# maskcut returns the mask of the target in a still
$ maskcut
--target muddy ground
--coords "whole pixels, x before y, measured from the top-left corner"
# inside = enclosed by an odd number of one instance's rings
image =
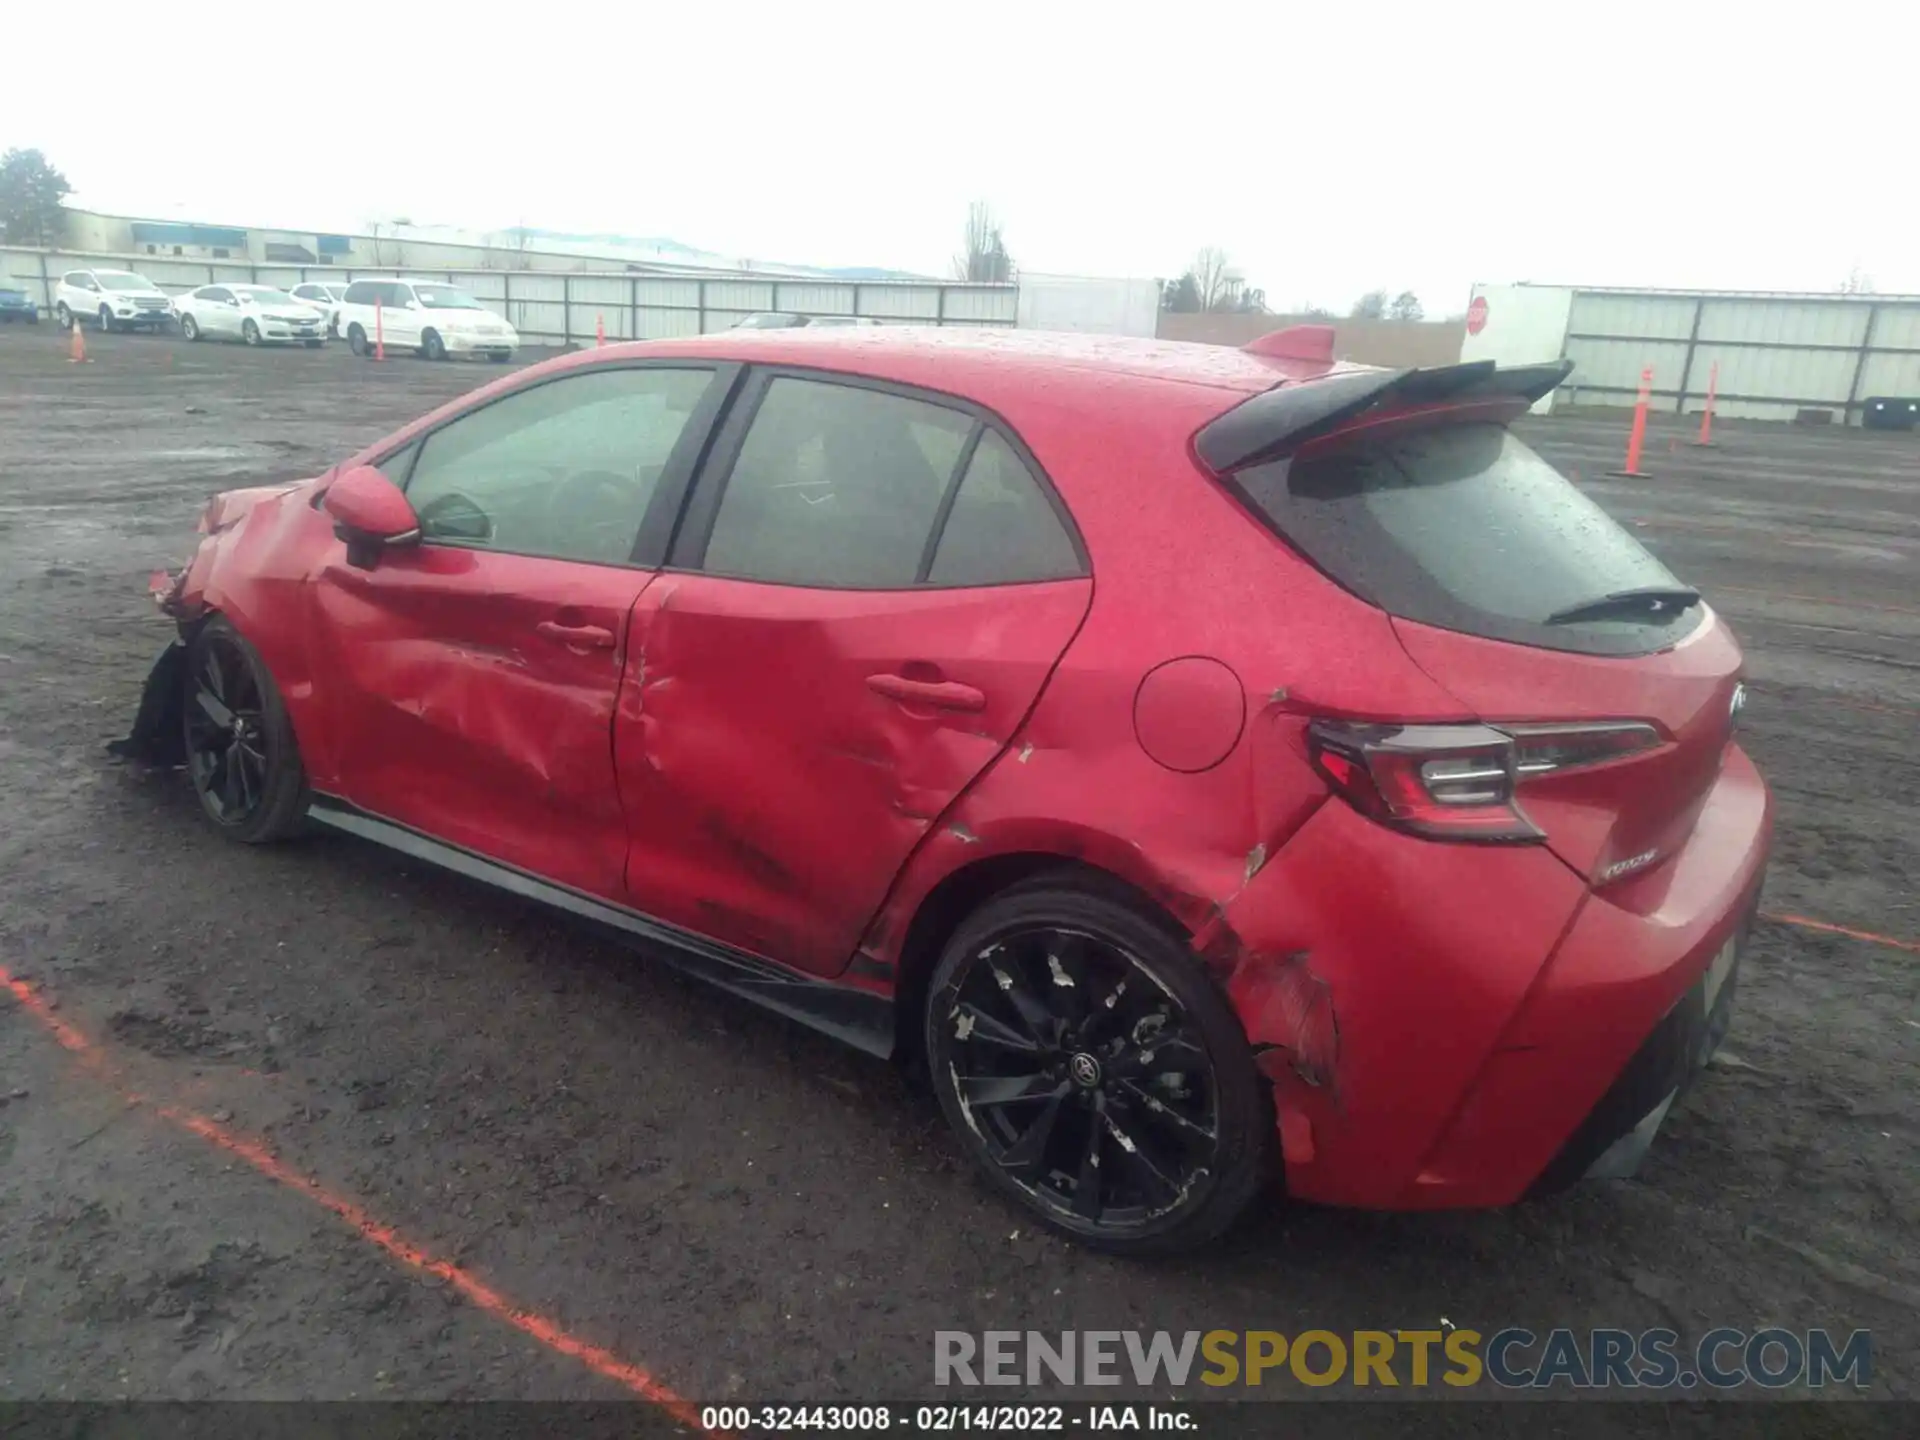
[[[1221,1251],[1176,1263],[1121,1264],[1039,1234],[969,1177],[930,1103],[878,1065],[576,932],[547,914],[342,837],[242,850],[208,833],[183,780],[116,769],[100,746],[130,718],[147,662],[169,632],[144,595],[147,572],[183,560],[208,492],[313,473],[417,412],[498,374],[481,366],[354,362],[340,349],[263,353],[142,336],[90,337],[91,364],[68,365],[64,338],[48,327],[0,331],[0,967],[32,981],[99,1050],[82,1061],[0,993],[0,1397],[622,1397],[624,1389],[377,1250],[343,1221],[153,1112],[168,1103],[212,1117],[533,1310],[699,1400],[928,1396],[935,1329],[1306,1329],[1549,1326],[1871,1328],[1875,1394],[1920,1398],[1920,1190],[1916,954],[1777,921],[1762,924],[1746,965],[1730,1052],[1673,1116],[1641,1177],[1498,1213],[1397,1217],[1274,1205]],[[1722,426],[1720,449],[1696,451],[1656,424],[1646,480],[1613,480],[1625,424],[1589,418],[1535,423],[1532,438],[1732,619],[1751,657],[1748,741],[1779,796],[1779,842],[1764,909],[1912,941],[1920,936],[1920,438]]]

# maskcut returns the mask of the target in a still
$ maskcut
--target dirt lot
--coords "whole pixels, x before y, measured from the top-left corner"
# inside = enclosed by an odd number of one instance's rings
[[[517,1328],[460,1281],[401,1263],[364,1233],[384,1224],[551,1323],[699,1400],[928,1396],[935,1329],[1478,1327],[1872,1328],[1877,1394],[1920,1399],[1920,1172],[1915,1094],[1920,1015],[1913,951],[1772,919],[1756,935],[1729,1053],[1671,1120],[1642,1177],[1499,1213],[1397,1218],[1276,1205],[1225,1251],[1176,1264],[1119,1264],[1035,1233],[964,1171],[933,1106],[882,1067],[578,934],[545,914],[344,838],[244,851],[205,830],[183,779],[116,769],[100,748],[130,718],[147,662],[169,633],[144,596],[145,575],[189,554],[198,506],[214,490],[308,474],[496,371],[404,360],[377,367],[329,350],[262,353],[139,336],[90,337],[92,364],[68,365],[63,338],[45,326],[0,333],[0,963],[39,990],[85,1050],[64,1050],[18,999],[0,995],[0,1397],[625,1397],[635,1383]],[[1540,422],[1532,438],[1732,618],[1750,653],[1749,744],[1777,790],[1781,833],[1764,909],[1907,941],[1920,938],[1920,438],[1726,427],[1718,450],[1678,448],[1656,427],[1647,481],[1611,480],[1625,426],[1615,419]],[[336,1213],[179,1122],[185,1115],[255,1139],[335,1200]]]

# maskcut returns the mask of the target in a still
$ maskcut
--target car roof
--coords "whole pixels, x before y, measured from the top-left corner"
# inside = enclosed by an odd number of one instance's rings
[[[617,345],[593,352],[601,356],[680,356],[820,368],[963,392],[982,386],[993,389],[1030,381],[1098,387],[1103,378],[1146,380],[1246,394],[1260,393],[1290,379],[1332,373],[1324,363],[1307,370],[1228,346],[1117,336],[987,327],[889,325],[805,327],[781,329],[732,329],[698,337]]]

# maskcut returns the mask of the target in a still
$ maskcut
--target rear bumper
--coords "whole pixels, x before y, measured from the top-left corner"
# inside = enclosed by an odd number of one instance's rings
[[[1229,988],[1252,1041],[1273,1048],[1261,1061],[1273,1084],[1290,1192],[1320,1202],[1394,1209],[1501,1205],[1586,1175],[1629,1173],[1678,1094],[1726,1030],[1733,984],[1707,972],[1744,932],[1758,895],[1771,837],[1771,798],[1749,759],[1734,747],[1685,847],[1659,866],[1594,894],[1544,848],[1440,845],[1391,832],[1330,801],[1228,909],[1236,966]],[[1332,1056],[1302,1070],[1289,1053],[1303,1035],[1332,1036]],[[1263,986],[1249,973],[1279,965],[1313,983]],[[1327,1014],[1305,1017],[1301,995],[1314,996]]]

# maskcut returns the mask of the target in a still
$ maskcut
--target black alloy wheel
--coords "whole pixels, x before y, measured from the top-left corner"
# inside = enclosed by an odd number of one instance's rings
[[[990,905],[957,933],[935,977],[927,1020],[927,1052],[932,1079],[949,1119],[990,1180],[1056,1228],[1104,1249],[1145,1252],[1185,1249],[1220,1234],[1245,1207],[1263,1180],[1271,1149],[1270,1103],[1237,1020],[1218,989],[1177,939],[1116,899],[1078,889],[1019,889]]]
[[[184,726],[188,773],[205,813],[224,834],[248,844],[275,839],[296,830],[307,801],[304,771],[280,697],[256,652],[224,618],[215,616],[202,627],[189,644]]]

